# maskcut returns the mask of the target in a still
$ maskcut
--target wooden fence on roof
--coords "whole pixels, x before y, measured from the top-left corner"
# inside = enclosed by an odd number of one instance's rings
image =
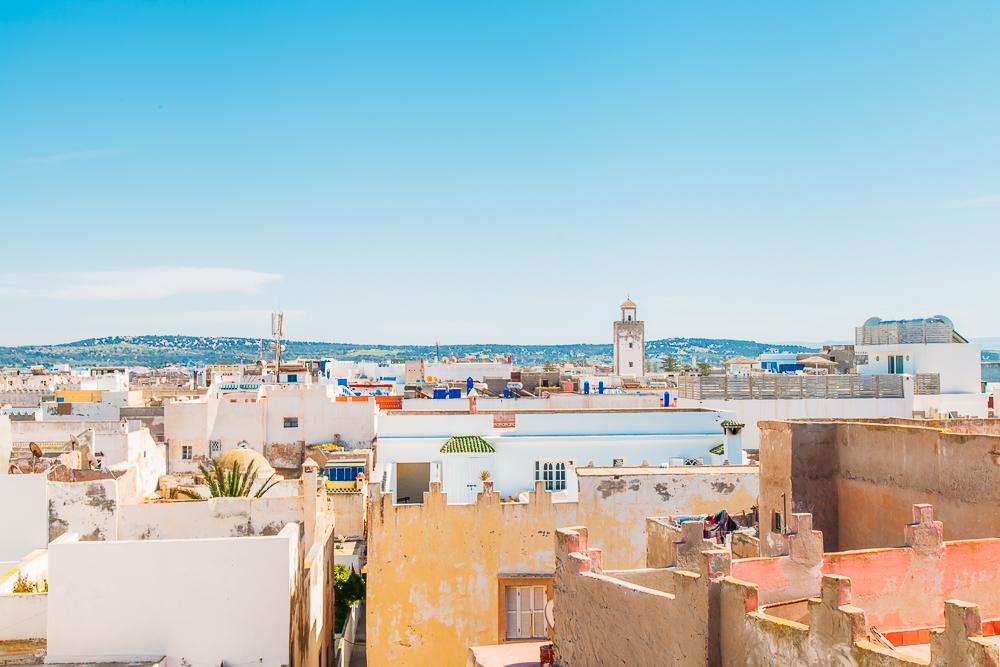
[[[681,376],[678,380],[678,395],[682,398],[698,400],[709,399],[736,400],[761,399],[796,399],[815,398],[830,399],[853,398],[903,398],[903,375],[875,375],[869,376],[847,375],[765,374],[752,376],[719,375],[701,376]],[[915,376],[914,391],[919,394],[935,394],[940,392],[939,376],[935,374],[921,374]]]

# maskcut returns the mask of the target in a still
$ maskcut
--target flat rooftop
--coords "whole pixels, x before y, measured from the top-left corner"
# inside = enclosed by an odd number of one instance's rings
[[[611,413],[615,414],[624,413],[714,413],[720,411],[715,409],[696,407],[684,407],[610,408],[535,409],[515,407],[501,410],[489,409],[480,409],[472,414],[467,408],[447,410],[383,410],[384,413],[391,415],[431,415],[504,414],[524,412],[529,412],[533,414],[560,414],[579,413],[598,414]],[[518,399],[529,401],[533,399]]]
[[[616,475],[620,476],[643,475],[661,475],[666,474],[677,475],[731,474],[759,470],[759,466],[753,465],[708,466],[699,465],[697,466],[630,466],[608,467],[579,467],[575,468],[577,476],[603,476]]]
[[[91,667],[99,665],[101,667],[161,667],[165,664],[163,658],[151,661],[125,662],[104,662],[98,663],[92,662],[46,663],[47,641],[43,639],[32,639],[30,640],[8,640],[0,641],[0,667],[27,666],[39,666],[48,664],[52,667]]]

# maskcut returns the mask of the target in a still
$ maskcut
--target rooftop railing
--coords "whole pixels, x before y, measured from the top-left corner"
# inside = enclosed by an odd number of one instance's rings
[[[945,322],[916,322],[901,322],[881,323],[876,325],[856,327],[856,345],[884,345],[938,343],[951,343],[953,339],[953,327]]]
[[[678,380],[677,394],[682,398],[697,400],[713,399],[730,400],[771,399],[803,399],[810,398],[833,399],[858,398],[904,398],[903,375],[874,375],[868,376],[848,375],[764,374],[751,376],[716,375],[706,376],[681,376]],[[918,394],[940,394],[940,382],[938,374],[918,374],[914,381],[914,392]]]

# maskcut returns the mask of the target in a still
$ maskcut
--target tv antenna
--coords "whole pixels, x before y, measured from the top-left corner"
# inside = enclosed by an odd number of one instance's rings
[[[36,472],[36,461],[43,456],[42,451],[40,447],[37,443],[32,441],[33,442],[29,442],[29,449],[32,455],[32,473]]]
[[[271,314],[271,323],[272,335],[275,342],[276,364],[276,382],[280,384],[280,370],[281,350],[282,346],[281,341],[283,334],[283,324],[284,314],[282,310]]]

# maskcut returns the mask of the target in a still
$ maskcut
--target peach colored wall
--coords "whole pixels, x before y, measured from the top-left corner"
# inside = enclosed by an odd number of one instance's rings
[[[788,535],[789,556],[735,560],[732,565],[732,577],[759,585],[758,602],[765,605],[813,596],[818,592],[821,576],[830,574],[851,577],[854,603],[865,610],[869,624],[888,630],[935,626],[943,623],[944,601],[951,599],[960,599],[979,605],[986,618],[1000,618],[1000,539],[944,542],[945,525],[933,518],[933,508],[927,505],[918,505],[911,508],[912,522],[898,530],[905,546],[900,548],[821,553],[822,537],[817,531],[809,531],[808,515],[794,515],[797,532]]]
[[[909,548],[846,552],[827,554],[824,559],[823,572],[851,577],[855,603],[866,611],[869,623],[883,630],[936,626],[943,623],[944,601],[951,599],[960,599],[980,605],[984,619],[1000,618],[1000,539],[950,542],[934,553],[924,554]]]

